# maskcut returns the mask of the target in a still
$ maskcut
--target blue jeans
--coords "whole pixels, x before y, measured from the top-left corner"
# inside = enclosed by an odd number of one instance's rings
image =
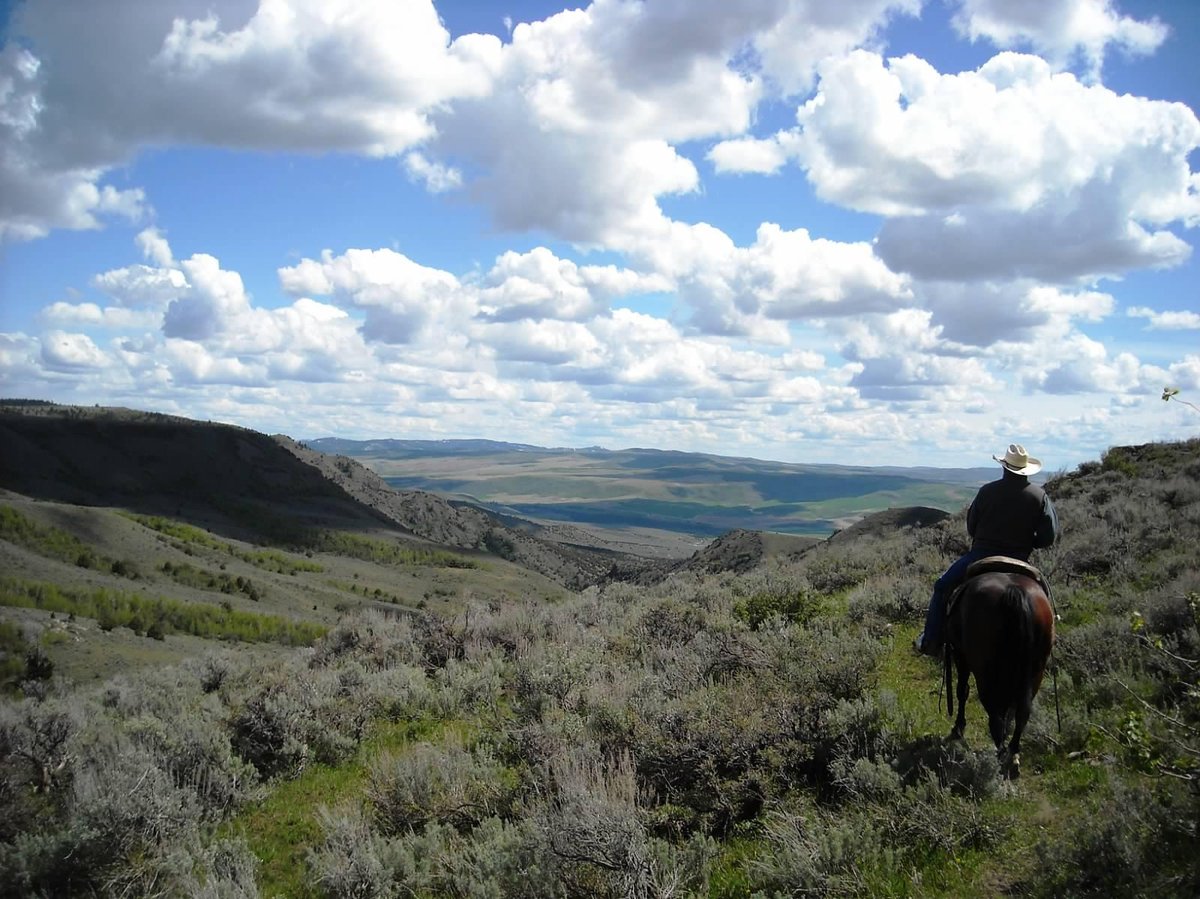
[[[927,612],[924,630],[926,644],[936,646],[944,640],[945,607],[946,599],[956,586],[965,578],[966,572],[971,563],[987,556],[987,551],[971,549],[951,565],[935,583]]]

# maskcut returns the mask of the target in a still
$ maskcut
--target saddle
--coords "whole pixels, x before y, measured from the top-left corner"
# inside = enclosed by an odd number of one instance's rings
[[[1004,556],[988,556],[971,563],[963,580],[954,588],[946,602],[946,615],[948,616],[964,590],[968,581],[979,575],[995,572],[1025,575],[1036,581],[1045,593],[1047,598],[1051,597],[1050,588],[1042,573],[1034,566],[1018,559]]]

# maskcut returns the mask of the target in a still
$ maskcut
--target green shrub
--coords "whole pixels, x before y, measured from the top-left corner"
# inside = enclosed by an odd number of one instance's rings
[[[439,745],[421,744],[398,755],[387,752],[372,763],[366,793],[372,807],[375,828],[385,835],[397,835],[423,830],[430,821],[451,826],[467,832],[485,818],[511,814],[516,780],[482,745],[468,750],[459,739],[451,737]]]
[[[323,835],[322,844],[308,853],[308,864],[312,883],[322,895],[331,899],[380,899],[397,895],[391,872],[383,859],[384,847],[359,809],[350,808],[332,810],[322,807],[317,812]]]
[[[1169,782],[1157,786],[1139,786],[1116,780],[1059,838],[1038,843],[1039,863],[1026,889],[1035,896],[1124,896],[1143,897],[1200,895],[1200,864],[1195,851],[1195,829],[1200,803],[1194,790],[1178,789]]]
[[[190,603],[104,589],[60,588],[50,584],[3,578],[0,582],[0,604],[41,609],[94,618],[101,629],[107,631],[119,626],[128,627],[143,635],[154,623],[161,634],[181,633],[251,642],[273,642],[295,646],[312,644],[328,630],[325,626],[273,616],[244,612],[204,603]]]

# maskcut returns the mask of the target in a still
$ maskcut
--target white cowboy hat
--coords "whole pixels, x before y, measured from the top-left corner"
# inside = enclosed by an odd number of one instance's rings
[[[1007,470],[1019,475],[1033,475],[1042,469],[1042,461],[1028,455],[1026,449],[1021,444],[1010,444],[1007,451],[1003,457],[993,456],[994,460],[998,462]]]

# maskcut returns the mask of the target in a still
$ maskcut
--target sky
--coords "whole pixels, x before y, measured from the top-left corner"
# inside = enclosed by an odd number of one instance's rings
[[[0,396],[139,408],[306,438],[486,438],[549,446],[651,447],[796,462],[977,467],[1018,441],[1053,471],[1065,471],[1113,446],[1185,438],[1200,433],[1200,120],[1200,2],[1178,0],[597,0],[579,8],[545,0],[0,0]]]

